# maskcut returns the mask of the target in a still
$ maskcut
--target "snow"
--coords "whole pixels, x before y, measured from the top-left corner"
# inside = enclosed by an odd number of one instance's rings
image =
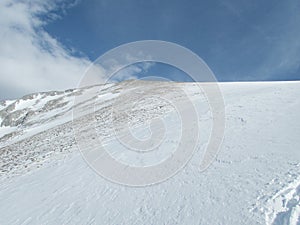
[[[113,183],[99,176],[87,165],[77,148],[73,133],[71,110],[73,98],[64,96],[65,106],[34,115],[30,121],[38,122],[40,118],[49,119],[37,124],[30,125],[27,131],[12,137],[12,141],[0,141],[0,224],[269,224],[300,224],[300,121],[300,82],[265,82],[221,83],[220,87],[224,96],[226,115],[226,129],[223,143],[218,155],[211,166],[203,172],[199,172],[199,166],[211,127],[211,115],[204,96],[193,83],[171,84],[169,90],[165,85],[153,82],[154,88],[165,87],[165,95],[177,96],[171,85],[181,85],[191,96],[198,110],[201,130],[199,147],[185,167],[174,176],[163,182],[145,187],[134,188]],[[74,105],[82,110],[77,125],[84,131],[82,135],[90,136],[84,125],[92,118],[98,118],[96,126],[98,134],[106,137],[106,145],[110,154],[122,162],[146,166],[169,157],[177,143],[171,141],[178,136],[178,115],[160,102],[152,100],[144,104],[147,111],[162,119],[168,131],[163,138],[164,142],[157,152],[149,152],[143,158],[134,151],[129,154],[110,136],[107,108],[119,96],[117,91],[127,88],[122,83],[105,87],[92,87],[85,89],[82,93],[91,92],[89,100]],[[141,139],[149,135],[149,127],[147,121],[152,118],[140,108],[136,108],[134,112],[135,120],[131,131]],[[96,115],[91,117],[87,113],[89,108],[96,109]],[[91,97],[100,90],[97,98]],[[157,109],[156,104],[164,106]]]
[[[20,126],[0,126],[0,147],[6,146],[22,140],[43,131],[48,130],[57,126],[63,124],[72,120],[72,108],[74,105],[74,95],[85,93],[89,92],[92,96],[102,88],[109,87],[110,85],[99,86],[89,87],[84,90],[75,90],[69,93],[58,92],[54,94],[53,92],[45,93],[37,93],[32,95],[36,98],[23,100],[21,99],[7,102],[6,100],[5,105],[1,110],[4,111],[8,111],[10,113],[18,112],[22,111],[21,115],[24,115],[28,112],[33,111],[35,114],[29,118],[29,120],[24,123]],[[92,106],[94,99],[90,99],[90,102],[78,102],[78,106],[83,108],[83,115],[85,115],[87,108]],[[0,112],[0,125],[6,117],[1,117],[1,111]],[[108,100],[110,94],[112,97],[116,96],[115,94],[106,93]],[[6,140],[1,140],[5,135],[10,137]],[[14,104],[14,108],[8,109],[11,104]],[[54,107],[50,105],[54,103]],[[86,109],[84,106],[88,106]]]

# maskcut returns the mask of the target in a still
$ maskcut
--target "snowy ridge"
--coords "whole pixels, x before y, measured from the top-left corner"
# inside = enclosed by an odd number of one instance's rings
[[[15,142],[38,133],[62,124],[72,120],[72,111],[73,107],[79,107],[85,108],[86,105],[93,103],[93,99],[89,102],[79,103],[75,106],[74,105],[74,97],[91,92],[97,92],[103,89],[107,88],[112,85],[109,84],[105,85],[98,85],[81,89],[72,89],[65,91],[57,91],[38,93],[27,95],[22,98],[17,100],[3,101],[1,105],[0,112],[0,146],[11,144]],[[103,91],[104,95],[105,91]]]
[[[130,82],[90,87],[67,92],[43,93],[31,95],[29,99],[23,98],[19,100],[2,103],[0,107],[1,123],[9,126],[0,126],[0,224],[192,224],[295,224],[300,225],[299,212],[300,122],[300,82],[221,83],[220,87],[224,97],[226,113],[226,130],[222,147],[213,164],[203,173],[199,173],[199,161],[203,154],[211,126],[211,116],[206,99],[193,83],[139,82]],[[77,148],[73,132],[74,127],[82,130],[82,136],[91,137],[90,131],[86,129],[86,124],[92,119],[96,121],[95,128],[104,138],[112,153],[123,162],[127,160],[125,152],[120,151],[111,135],[111,120],[109,112],[115,99],[124,91],[134,90],[138,84],[147,93],[157,89],[162,97],[168,95],[180,103],[181,97],[176,91],[175,84],[188,92],[198,109],[202,137],[199,147],[186,167],[175,176],[162,183],[144,188],[132,188],[112,183],[99,176],[86,164]],[[132,124],[138,127],[150,119],[158,117],[166,118],[174,127],[172,109],[163,101],[147,99],[142,102],[142,107],[137,107],[132,110]],[[162,148],[162,152],[145,159],[137,159],[138,165],[145,165],[149,161],[169,156],[169,148],[178,143],[171,143]],[[123,127],[126,116],[123,112],[127,109],[125,101],[122,109],[114,121],[117,127]],[[74,96],[89,92],[91,97],[88,101],[73,103]],[[72,123],[72,110],[76,106],[81,113]],[[142,136],[145,134],[137,128],[135,132]],[[170,131],[177,131],[176,127]]]
[[[85,131],[87,122],[95,118],[98,122],[96,127],[98,132],[108,137],[112,132],[110,112],[113,103],[120,91],[135,89],[136,82],[132,81],[114,85],[115,84],[98,85],[77,90],[73,90],[66,92],[53,92],[38,94],[33,94],[12,102],[6,108],[2,109],[3,119],[10,126],[4,126],[0,127],[0,131],[4,134],[0,140],[0,149],[1,161],[0,173],[9,176],[16,173],[19,174],[24,172],[30,170],[32,164],[39,167],[51,158],[56,153],[68,151],[68,149],[73,149],[76,143],[73,132],[74,125],[80,128],[88,137],[90,133]],[[139,124],[145,121],[163,114],[168,111],[170,111],[170,107],[164,102],[150,100],[143,102],[144,108],[133,108],[132,124]],[[161,96],[170,94],[176,96],[176,87],[172,92],[172,87],[166,88],[169,84],[163,83],[158,85],[154,82],[149,85],[145,85],[145,90],[152,91],[156,88],[161,90]],[[120,128],[124,126],[125,118],[126,104],[124,104],[124,109],[120,110],[120,114],[114,123]],[[87,101],[74,103],[73,99],[75,95],[85,95],[90,96]],[[72,111],[77,106],[81,112],[78,118],[73,118]],[[205,101],[203,97],[198,97],[200,102]],[[194,91],[191,88],[190,92],[192,97]],[[43,105],[40,99],[44,99]],[[142,81],[139,85],[144,85]],[[181,98],[177,96],[178,100]]]

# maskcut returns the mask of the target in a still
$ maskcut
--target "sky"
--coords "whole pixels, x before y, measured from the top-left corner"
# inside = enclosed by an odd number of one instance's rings
[[[111,49],[125,43],[142,40],[160,40],[174,42],[189,49],[201,57],[213,71],[218,81],[262,81],[285,80],[300,80],[300,0],[263,0],[213,0],[209,1],[193,0],[186,1],[172,0],[63,0],[0,0],[0,100],[17,98],[29,93],[41,91],[60,90],[76,87],[89,65],[100,56]],[[175,81],[190,81],[183,72],[171,67],[157,63],[150,66],[144,66],[136,65],[124,72],[123,79],[132,78],[139,78],[146,75],[159,75]]]

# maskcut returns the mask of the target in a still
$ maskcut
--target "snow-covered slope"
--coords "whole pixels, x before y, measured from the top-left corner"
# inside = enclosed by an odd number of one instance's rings
[[[129,81],[116,84],[109,84],[59,92],[49,92],[29,95],[15,101],[7,101],[0,103],[0,224],[300,224],[300,99],[300,82],[230,83],[221,83],[220,87],[224,97],[226,128],[221,148],[212,165],[203,172],[199,172],[199,164],[211,126],[211,114],[205,97],[193,83],[142,82]],[[179,103],[182,98],[176,87],[182,88],[188,93],[197,107],[202,138],[198,148],[187,165],[174,176],[162,183],[140,188],[127,187],[110,182],[98,175],[86,164],[77,147],[73,131],[78,128],[82,129],[82,136],[89,136],[89,131],[84,129],[90,119],[96,119],[95,127],[98,133],[107,140],[107,144],[112,153],[121,161],[128,160],[111,139],[110,117],[107,113],[119,94],[137,87],[141,87],[146,94],[154,90],[160,93],[162,100],[149,99],[133,110],[132,124],[142,124],[150,119],[161,117],[173,121],[172,107],[163,100],[172,98]],[[138,165],[145,165],[160,157],[165,158],[172,154],[171,149],[174,143],[163,145],[161,153],[149,155],[149,159],[136,159]],[[122,109],[114,122],[118,128],[124,125]],[[92,98],[74,102],[74,98],[86,94]],[[171,131],[168,135],[176,135],[176,122],[172,122]],[[119,107],[125,110],[130,99]],[[72,112],[75,108],[78,113],[72,118]]]

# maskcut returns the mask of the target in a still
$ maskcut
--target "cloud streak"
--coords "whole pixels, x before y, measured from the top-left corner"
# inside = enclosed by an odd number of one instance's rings
[[[15,98],[28,93],[40,91],[71,88],[76,86],[87,67],[91,63],[89,59],[85,57],[76,57],[72,55],[72,51],[64,47],[54,38],[45,31],[43,27],[46,23],[59,17],[58,11],[63,12],[69,7],[73,6],[76,2],[65,3],[58,9],[58,1],[42,0],[25,1],[3,0],[0,3],[0,58],[0,99]]]
[[[268,39],[271,47],[268,52],[267,56],[260,67],[254,72],[264,77],[264,79],[275,79],[281,77],[281,79],[287,79],[291,74],[295,74],[299,69],[300,65],[300,28],[300,13],[299,15],[300,6],[299,1],[289,1],[285,2],[285,6],[278,9],[278,15],[284,15],[284,17],[278,17],[282,20],[275,22],[279,25],[275,28],[271,25],[274,23],[274,17],[270,17],[273,19],[268,21],[268,27],[265,26],[265,29],[276,29],[278,34],[271,36],[266,34],[265,38]],[[297,77],[300,77],[299,73]]]

